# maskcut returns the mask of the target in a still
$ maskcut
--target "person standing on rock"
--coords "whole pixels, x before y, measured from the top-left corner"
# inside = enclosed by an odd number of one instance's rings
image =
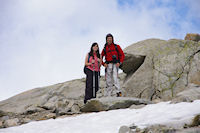
[[[117,97],[123,96],[122,95],[121,91],[122,92],[120,88],[120,85],[118,77],[118,73],[119,67],[123,62],[125,57],[123,52],[120,46],[114,43],[114,39],[112,34],[107,34],[106,39],[106,43],[103,50],[102,49],[101,56],[102,64],[105,68],[105,69],[106,87],[104,91],[104,96],[111,96],[113,91],[113,85],[114,85],[117,91],[116,92]],[[103,62],[103,58],[105,55],[105,62]]]
[[[93,43],[91,47],[90,52],[86,55],[85,62],[85,66],[84,71],[86,75],[86,85],[85,94],[84,103],[85,103],[89,100],[93,98],[96,98],[96,92],[98,91],[99,85],[99,80],[100,70],[101,62],[100,57],[99,48],[97,43]]]

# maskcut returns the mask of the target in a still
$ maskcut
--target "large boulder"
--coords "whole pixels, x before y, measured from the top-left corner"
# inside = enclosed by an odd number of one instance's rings
[[[123,89],[125,90],[125,95],[128,97],[133,97],[144,98],[150,100],[159,99],[166,100],[170,100],[176,96],[176,94],[186,89],[189,83],[200,84],[200,42],[172,39],[167,41],[163,40],[155,39],[149,39],[134,44],[124,49],[125,56],[125,62],[122,69],[127,75],[123,85]],[[130,67],[127,66],[132,66],[132,70]]]
[[[101,97],[103,98],[98,98],[89,100],[81,109],[82,112],[94,112],[105,111],[109,110],[118,109],[127,108],[134,104],[136,105],[145,104],[151,104],[151,102],[150,101],[136,98],[128,97]]]

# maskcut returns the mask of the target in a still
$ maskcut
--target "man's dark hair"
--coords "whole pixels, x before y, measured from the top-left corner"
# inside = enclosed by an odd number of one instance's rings
[[[110,33],[106,35],[106,42],[107,44],[107,39],[108,37],[112,37],[112,42],[114,45],[114,38],[112,34]]]

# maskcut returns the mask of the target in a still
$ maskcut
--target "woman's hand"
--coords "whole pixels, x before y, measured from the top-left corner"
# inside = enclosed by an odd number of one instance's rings
[[[92,61],[92,64],[96,63],[95,62],[94,58]]]
[[[120,65],[120,63],[116,63],[116,67],[119,67]]]
[[[88,63],[88,66],[92,65],[92,63]]]

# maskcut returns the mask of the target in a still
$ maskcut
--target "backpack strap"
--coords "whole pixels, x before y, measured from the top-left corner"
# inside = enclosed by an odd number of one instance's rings
[[[88,56],[88,62],[89,64],[90,55],[89,53]]]
[[[107,44],[105,44],[104,49],[104,55],[106,55],[106,48]]]
[[[115,47],[118,54],[118,61],[120,64],[120,53],[119,53],[117,45],[115,43]]]

